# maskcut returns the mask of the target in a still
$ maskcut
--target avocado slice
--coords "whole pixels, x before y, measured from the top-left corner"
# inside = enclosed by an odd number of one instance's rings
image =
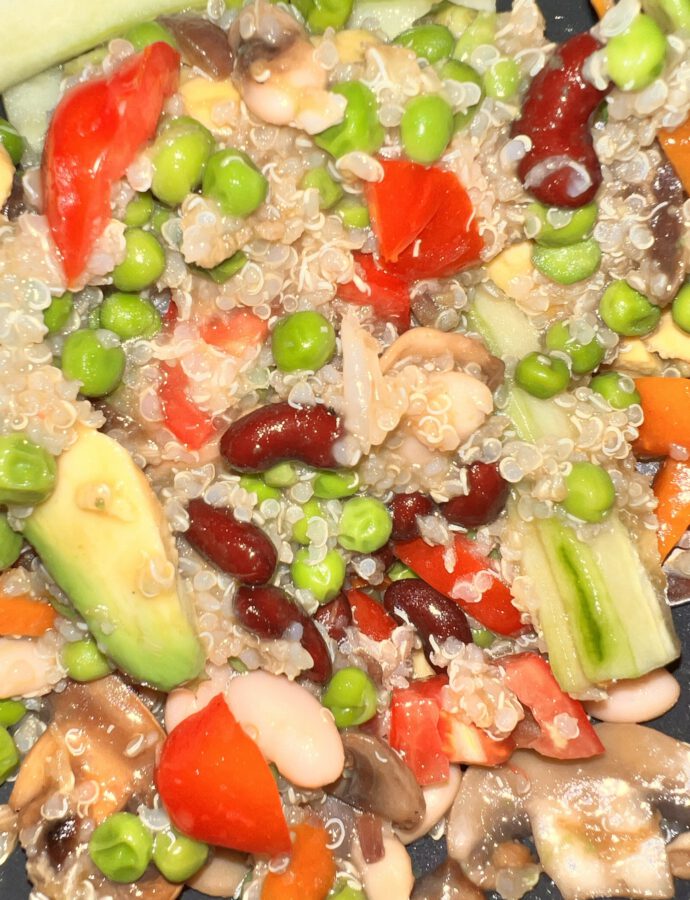
[[[25,521],[24,535],[37,552],[48,571],[84,618],[100,649],[123,671],[138,681],[166,691],[199,675],[205,659],[192,623],[191,605],[185,599],[177,575],[177,552],[162,509],[148,481],[122,446],[102,433],[81,427],[77,441],[58,458],[56,489]],[[170,578],[155,596],[157,585],[149,573],[152,566]]]

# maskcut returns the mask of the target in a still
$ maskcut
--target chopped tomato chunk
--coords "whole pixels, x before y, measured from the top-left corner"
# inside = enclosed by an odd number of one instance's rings
[[[159,396],[164,414],[164,423],[176,438],[191,450],[199,450],[213,435],[215,430],[211,418],[194,404],[187,395],[188,379],[180,365],[172,366],[166,363],[161,366],[165,377],[159,389]]]
[[[410,300],[408,280],[386,272],[379,268],[370,254],[354,253],[357,279],[337,286],[337,296],[341,299],[354,304],[372,306],[377,317],[383,320],[392,322],[400,333],[410,328]]]
[[[347,592],[347,598],[351,609],[354,624],[367,636],[376,641],[381,641],[389,638],[396,626],[396,622],[374,598],[360,590],[352,589]]]

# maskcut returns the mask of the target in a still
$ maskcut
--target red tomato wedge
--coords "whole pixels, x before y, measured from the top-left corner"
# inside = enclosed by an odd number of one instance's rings
[[[447,572],[444,559],[445,548],[441,546],[430,547],[420,538],[396,544],[394,549],[396,555],[421,578],[437,590],[454,600],[470,615],[491,631],[504,635],[514,634],[523,628],[520,613],[512,603],[512,598],[509,588],[496,573],[491,560],[478,551],[474,542],[464,535],[455,534],[456,562],[453,571]],[[479,573],[485,573],[488,584],[478,602],[468,602],[458,597],[457,592],[463,581],[470,581]]]
[[[110,218],[111,187],[123,174],[144,144],[153,137],[166,98],[175,91],[179,76],[180,55],[166,43],[158,42],[129,58],[111,75],[77,85],[68,91],[57,106],[47,134],[42,164],[43,190],[46,214],[52,237],[62,262],[67,281],[71,285],[83,272],[94,245]]]
[[[438,730],[441,740],[442,750],[451,762],[473,765],[492,766],[500,765],[507,761],[515,748],[515,743],[510,737],[499,741],[493,740],[486,732],[474,725],[462,722],[457,717],[442,708],[439,714]]]
[[[248,351],[257,349],[264,341],[268,334],[268,323],[247,309],[234,309],[227,313],[215,315],[201,325],[200,330],[201,337],[206,343],[217,347],[234,356],[240,357]]]
[[[373,640],[380,641],[389,638],[396,626],[396,622],[374,598],[360,590],[352,589],[346,594],[352,613],[353,622],[361,632]]]
[[[438,729],[440,715],[441,691],[448,681],[444,674],[427,679],[414,682],[407,689],[393,689],[391,700],[389,744],[400,754],[420,785],[426,786],[447,781],[450,773],[449,760],[443,749],[442,739]]]
[[[597,735],[581,703],[563,692],[559,686],[547,661],[536,653],[526,653],[499,660],[506,673],[505,684],[530,711],[541,732],[526,742],[519,742],[521,746],[526,746],[545,756],[560,759],[579,759],[599,755],[604,752],[604,747]]]
[[[236,721],[222,696],[218,694],[205,708],[182,721],[168,736],[163,746],[156,772],[156,784],[166,809],[176,827],[191,837],[215,845],[251,853],[273,855],[289,853],[292,845],[275,780],[267,763],[256,744]]]
[[[387,273],[378,268],[371,254],[354,253],[356,275],[366,287],[363,291],[355,280],[337,286],[337,296],[344,301],[360,305],[371,305],[377,317],[383,320],[392,322],[400,333],[410,328],[410,301],[408,280]]]
[[[161,367],[165,377],[159,388],[159,396],[163,411],[165,425],[181,443],[185,444],[191,450],[198,450],[213,436],[215,429],[211,418],[194,404],[187,395],[188,379],[180,365],[172,366],[165,362]]]

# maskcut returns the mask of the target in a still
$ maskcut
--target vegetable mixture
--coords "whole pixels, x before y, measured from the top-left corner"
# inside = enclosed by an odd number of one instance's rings
[[[258,0],[199,3],[113,0],[87,16],[25,0],[0,71],[6,114],[0,133],[0,776],[12,789],[0,812],[0,862],[22,845],[35,898],[175,898],[188,885],[207,895],[252,900],[425,900],[523,897],[545,872],[567,900],[608,896],[670,898],[690,869],[690,746],[643,725],[677,703],[680,687],[666,668],[680,653],[669,606],[690,596],[690,1],[597,0],[598,25],[558,46],[548,41],[534,0],[497,14],[490,0]],[[448,838],[448,861],[415,881],[406,846],[424,835]]]

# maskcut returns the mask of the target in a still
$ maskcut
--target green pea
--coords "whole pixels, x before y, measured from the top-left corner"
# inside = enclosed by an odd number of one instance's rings
[[[283,462],[275,465],[263,473],[264,480],[267,485],[274,488],[285,488],[290,487],[296,483],[299,479],[298,473],[294,466],[288,462]]]
[[[209,269],[204,269],[199,267],[193,266],[194,272],[213,281],[217,284],[223,284],[228,281],[244,267],[247,261],[247,255],[241,250],[235,252],[233,255],[216,266]]]
[[[43,319],[49,334],[54,334],[61,331],[66,324],[71,314],[73,307],[73,295],[70,291],[66,291],[62,294],[51,299],[50,306],[43,311]]]
[[[359,477],[356,472],[345,470],[340,472],[325,470],[318,473],[313,483],[313,490],[316,497],[327,500],[332,499],[341,499],[350,496],[356,492],[359,486]]]
[[[11,528],[6,515],[0,513],[0,571],[10,568],[17,560],[20,554],[23,542],[22,535]]]
[[[434,63],[448,57],[452,54],[455,42],[454,37],[449,28],[439,24],[427,24],[413,27],[401,33],[394,39],[393,43],[411,49],[417,56],[426,59],[429,63]]]
[[[9,727],[16,725],[23,718],[26,713],[26,708],[21,702],[7,699],[8,700],[0,700],[0,726]]]
[[[44,500],[52,493],[56,478],[56,465],[54,457],[41,447],[28,440],[21,434],[0,435],[0,504],[14,504],[28,506],[33,506]]]
[[[4,118],[0,118],[0,142],[4,147],[15,166],[19,165],[24,151],[25,142],[23,138],[12,124]]]
[[[100,311],[100,324],[105,328],[115,333],[121,340],[125,340],[139,337],[149,339],[159,332],[161,327],[161,316],[151,301],[137,294],[115,292],[104,299]]]
[[[149,222],[154,211],[155,206],[151,192],[137,193],[134,198],[127,205],[123,221],[126,226],[131,227],[141,227],[145,225]]]
[[[339,592],[344,582],[346,566],[342,556],[335,550],[329,550],[322,562],[314,563],[310,561],[308,549],[304,548],[297,551],[291,566],[291,575],[294,585],[300,589],[309,590],[318,602],[322,604],[334,598]]]
[[[136,51],[140,51],[152,44],[158,42],[164,42],[177,49],[177,43],[173,35],[169,30],[159,23],[155,21],[151,21],[138,24],[130,28],[123,36],[125,40],[129,41]]]
[[[590,236],[598,215],[598,205],[593,202],[575,210],[561,210],[554,208],[550,208],[535,202],[528,207],[527,214],[537,218],[540,223],[540,229],[534,240],[539,244],[546,247],[562,247],[574,244],[582,241]],[[565,224],[557,226],[552,224],[550,220],[556,213],[561,214],[564,219],[569,216]]]
[[[653,304],[642,294],[635,290],[623,280],[618,280],[611,283],[606,289],[600,301],[599,313],[603,321],[612,331],[627,337],[639,337],[647,335],[657,327],[661,314],[659,307]]]
[[[606,66],[609,76],[616,86],[625,91],[637,91],[646,87],[662,74],[667,50],[667,40],[660,26],[648,15],[639,13],[625,31],[610,38],[605,48]]]
[[[326,900],[367,900],[366,895],[362,889],[353,887],[351,883],[346,882],[338,882],[327,896]]]
[[[596,337],[584,344],[572,338],[568,325],[563,322],[556,322],[547,331],[545,343],[548,350],[566,353],[570,357],[571,369],[574,374],[581,375],[591,372],[599,366],[603,359],[605,352],[604,348]]]
[[[607,471],[600,466],[587,462],[574,462],[570,473],[565,477],[565,484],[567,491],[567,496],[562,502],[563,508],[571,515],[586,522],[595,523],[603,521],[615,502],[615,489],[611,478]]]
[[[341,219],[344,225],[349,228],[365,228],[370,226],[370,217],[368,207],[351,197],[346,197],[337,204],[334,211]]]
[[[316,188],[319,193],[319,206],[321,210],[326,210],[332,208],[344,195],[344,191],[340,183],[334,180],[325,166],[320,166],[308,170],[302,178],[300,182],[300,187],[304,190]]]
[[[364,497],[356,497],[347,501],[343,507],[338,529],[338,541],[345,549],[361,553],[372,553],[385,545],[391,536],[392,530],[392,521],[389,511],[382,502],[374,498]]]
[[[353,151],[361,151],[371,154],[376,153],[384,143],[385,131],[378,119],[378,106],[376,98],[372,91],[359,81],[340,82],[332,88],[332,92],[345,97],[347,102],[343,121],[328,128],[314,137],[314,143],[336,158]]]
[[[120,384],[125,368],[126,359],[124,351],[118,343],[114,343],[115,335],[108,331],[82,329],[68,335],[64,342],[61,361],[61,368],[67,379],[81,382],[81,393],[87,397],[101,397],[110,394]]]
[[[458,40],[455,45],[453,56],[461,61],[468,61],[476,47],[494,44],[497,21],[496,13],[479,13]]]
[[[416,162],[427,164],[437,161],[448,146],[454,130],[454,120],[452,108],[440,95],[427,94],[415,97],[407,103],[400,124],[402,146],[406,155]]]
[[[310,544],[310,539],[307,533],[310,521],[314,518],[323,517],[323,511],[321,505],[317,500],[311,499],[302,506],[304,516],[293,524],[292,529],[292,538],[298,543],[306,546]]]
[[[267,499],[279,500],[281,496],[280,491],[267,485],[263,479],[259,476],[248,476],[241,476],[239,483],[241,487],[248,492],[256,494],[259,505]]]
[[[156,833],[153,844],[153,861],[161,874],[169,881],[175,883],[180,883],[184,882],[197,872],[204,864],[208,858],[209,848],[207,844],[195,840],[172,829]]]
[[[475,11],[463,6],[459,6],[452,2],[444,2],[433,9],[432,18],[437,24],[442,25],[449,29],[456,40],[462,35],[471,24],[476,15]]]
[[[300,311],[284,317],[277,323],[272,332],[271,339],[272,352],[277,366],[281,371],[289,372],[320,369],[333,358],[336,348],[336,340],[334,328],[324,316],[314,311]]]
[[[91,682],[109,675],[112,670],[110,663],[91,638],[65,644],[62,653],[62,662],[68,674],[75,682]]]
[[[685,332],[690,333],[690,282],[686,282],[680,289],[674,298],[671,310],[672,318],[675,324]]]
[[[616,372],[611,371],[597,375],[590,382],[591,389],[601,395],[614,409],[625,409],[634,404],[641,404],[641,396],[635,388],[634,381],[630,378],[620,375]]]
[[[264,202],[268,191],[268,181],[256,167],[248,155],[234,148],[229,148],[215,153],[210,157],[203,177],[202,190],[204,195],[217,201],[224,214],[241,218],[249,216]]]
[[[156,206],[150,220],[149,224],[151,228],[156,234],[160,236],[164,225],[172,218],[172,211],[162,206]]]
[[[492,645],[496,637],[494,633],[486,629],[472,630],[472,637],[473,643],[482,648],[485,649]]]
[[[159,134],[153,146],[151,159],[153,168],[152,191],[157,198],[169,206],[177,206],[193,191],[200,185],[206,166],[215,147],[215,141],[210,131],[199,122],[191,117],[179,117],[168,123]]]
[[[507,100],[516,95],[520,87],[521,73],[518,65],[513,59],[503,58],[494,63],[486,72],[483,79],[484,87],[487,96],[500,100]]]
[[[532,261],[535,267],[546,277],[559,284],[568,285],[581,281],[590,277],[598,270],[601,260],[601,250],[599,245],[594,239],[590,238],[584,241],[578,242],[565,247],[551,247],[535,246],[532,253]]]
[[[304,17],[311,32],[317,34],[322,34],[329,27],[339,30],[344,26],[350,17],[353,5],[353,0],[291,0],[292,4],[297,7]]]
[[[393,582],[402,580],[418,578],[418,575],[410,568],[400,561],[396,561],[387,571],[387,577]]]
[[[117,883],[131,883],[137,881],[145,872],[152,858],[153,840],[151,833],[136,815],[121,811],[112,815],[96,828],[89,843],[89,854],[94,865],[109,879]]]
[[[165,252],[157,239],[151,232],[138,228],[130,228],[125,231],[125,259],[114,268],[112,275],[114,286],[121,291],[140,291],[152,285],[162,275],[165,268]]]
[[[518,385],[530,394],[541,399],[548,399],[564,391],[568,386],[570,375],[567,364],[561,359],[537,352],[532,352],[521,359],[518,363],[515,373],[515,380]]]
[[[346,667],[335,673],[328,683],[322,697],[322,703],[333,715],[336,726],[340,729],[356,726],[368,721],[377,713],[377,692],[375,684],[363,670],[356,667]]]
[[[4,783],[8,777],[12,775],[17,768],[19,763],[19,753],[12,737],[5,727],[0,727],[0,784]]]
[[[480,88],[480,97],[478,102],[462,112],[455,113],[453,123],[454,132],[458,132],[470,123],[484,98],[485,94],[482,78],[478,72],[468,64],[455,59],[451,59],[445,62],[440,70],[439,74],[442,79],[456,81],[460,83],[471,83]]]

